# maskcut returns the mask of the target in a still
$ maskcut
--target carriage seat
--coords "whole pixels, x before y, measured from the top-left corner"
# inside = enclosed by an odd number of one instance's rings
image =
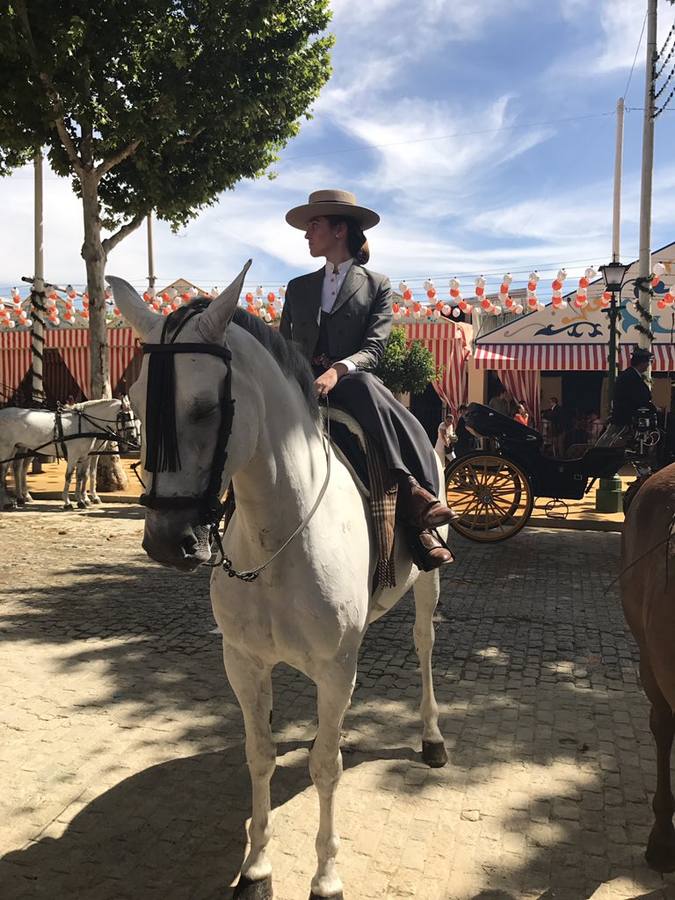
[[[525,443],[540,448],[543,444],[543,436],[535,429],[525,426],[511,418],[502,414],[483,404],[471,403],[464,416],[465,424],[476,435],[487,438],[496,438],[510,442]]]

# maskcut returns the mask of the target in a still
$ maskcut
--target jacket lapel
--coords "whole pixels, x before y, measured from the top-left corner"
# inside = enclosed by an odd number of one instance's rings
[[[303,299],[302,304],[307,316],[307,320],[318,325],[319,321],[319,312],[321,304],[323,283],[325,268],[321,269],[313,273],[305,282],[306,291]]]
[[[362,267],[354,263],[350,268],[344,280],[334,304],[331,314],[335,313],[341,307],[357,292],[364,282],[366,275]]]

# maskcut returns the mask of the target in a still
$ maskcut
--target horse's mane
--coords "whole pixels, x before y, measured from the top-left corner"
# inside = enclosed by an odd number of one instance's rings
[[[300,387],[313,417],[318,417],[319,413],[313,374],[308,362],[296,345],[285,338],[276,330],[238,306],[234,314],[233,322],[251,334],[273,357],[287,378],[294,379]],[[205,298],[197,298],[188,305],[180,307],[170,318],[170,330],[178,327],[189,311],[196,309],[201,310],[207,309],[210,301]]]

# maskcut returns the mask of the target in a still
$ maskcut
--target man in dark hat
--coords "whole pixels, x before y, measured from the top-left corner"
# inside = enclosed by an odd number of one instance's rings
[[[280,326],[281,334],[297,343],[313,367],[317,394],[351,413],[366,432],[379,444],[389,468],[396,475],[399,487],[399,513],[416,534],[416,555],[422,568],[429,570],[450,563],[454,557],[433,530],[457,516],[438,498],[444,487],[439,480],[435,451],[419,421],[403,407],[372,373],[382,357],[391,330],[393,318],[389,278],[365,268],[370,253],[364,231],[378,224],[379,214],[358,204],[353,193],[336,189],[312,192],[307,203],[290,210],[285,218],[290,225],[304,232],[311,257],[325,257],[326,265],[314,272],[294,279],[288,284]]]
[[[619,428],[631,425],[638,408],[651,406],[651,391],[644,377],[654,355],[650,351],[636,346],[632,353],[630,366],[620,373],[616,381],[610,423]]]
[[[625,446],[629,439],[635,415],[640,408],[654,408],[651,399],[651,390],[644,377],[653,357],[651,351],[637,346],[632,353],[630,366],[622,371],[616,379],[612,409],[608,422],[608,427],[597,443],[601,446]]]

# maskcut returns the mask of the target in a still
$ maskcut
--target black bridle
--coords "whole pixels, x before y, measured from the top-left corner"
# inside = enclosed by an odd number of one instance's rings
[[[150,489],[138,499],[141,504],[154,510],[172,510],[197,507],[202,524],[209,526],[209,539],[216,544],[220,559],[209,564],[213,567],[222,565],[228,575],[246,582],[253,582],[263,570],[268,567],[305,528],[318,508],[327,489],[331,473],[329,435],[320,431],[326,455],[326,476],[315,502],[300,523],[270,558],[253,570],[238,572],[224,552],[219,526],[228,508],[219,500],[222,492],[222,475],[228,455],[227,447],[232,430],[234,403],[231,393],[232,370],[231,365],[232,354],[228,346],[209,343],[174,343],[189,319],[201,312],[203,307],[196,307],[186,312],[180,312],[183,317],[167,343],[167,328],[174,313],[168,316],[163,327],[159,344],[143,344],[143,353],[149,354],[149,365],[146,410],[146,452],[145,468],[153,474]],[[156,491],[157,473],[164,471],[179,471],[181,466],[176,430],[175,355],[180,353],[207,354],[219,357],[227,364],[221,408],[221,419],[207,487],[201,495],[173,496],[161,496]]]
[[[155,510],[167,510],[197,507],[202,523],[210,526],[211,532],[216,534],[225,509],[220,499],[222,491],[222,475],[227,458],[227,447],[231,433],[234,413],[234,401],[231,394],[231,350],[226,346],[209,343],[175,343],[177,338],[187,322],[202,310],[194,309],[186,314],[167,342],[167,329],[173,314],[168,316],[163,327],[160,342],[156,344],[146,343],[142,346],[143,353],[149,355],[149,366],[146,411],[146,470],[152,473],[151,488],[138,499],[141,504]],[[162,496],[157,493],[157,474],[164,471],[174,472],[180,470],[181,464],[177,443],[175,412],[175,355],[188,354],[210,354],[221,359],[227,364],[223,397],[220,405],[221,419],[206,490],[200,495]]]

